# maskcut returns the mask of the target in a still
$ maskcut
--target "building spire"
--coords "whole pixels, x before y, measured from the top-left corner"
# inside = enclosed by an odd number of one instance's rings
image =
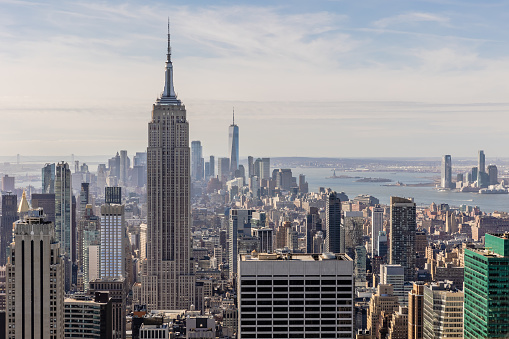
[[[168,42],[167,49],[167,57],[165,71],[165,82],[164,91],[161,96],[157,101],[160,104],[173,104],[180,105],[181,103],[177,98],[174,90],[173,77],[173,68],[171,58],[171,52],[170,29],[170,21],[168,16],[168,31],[167,36]]]
[[[168,41],[167,52],[167,61],[170,62],[171,62],[171,51],[170,28],[170,20],[168,16],[168,30],[167,37]]]
[[[232,125],[235,125],[234,118],[235,118],[234,111],[234,106],[233,108],[233,121]]]

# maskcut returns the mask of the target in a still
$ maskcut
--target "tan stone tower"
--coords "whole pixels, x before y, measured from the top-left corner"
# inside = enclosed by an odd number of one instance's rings
[[[10,247],[6,271],[8,279],[7,287],[6,318],[6,330],[5,337],[11,339],[36,337],[52,339],[64,338],[64,268],[60,251],[60,246],[57,240],[53,223],[44,220],[43,211],[40,209],[27,212],[24,221],[17,221],[15,225],[14,240]]]
[[[186,119],[186,108],[177,98],[173,86],[173,71],[171,59],[170,34],[168,25],[168,49],[165,76],[165,87],[163,93],[153,106],[151,119],[149,123],[147,157],[147,194],[148,206],[147,229],[147,259],[144,263],[141,290],[141,303],[146,304],[149,309],[188,309],[194,302],[194,291],[195,281],[191,256],[190,211],[190,164],[189,125]]]

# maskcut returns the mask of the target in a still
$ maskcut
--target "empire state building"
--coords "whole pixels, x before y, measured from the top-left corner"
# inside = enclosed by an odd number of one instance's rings
[[[148,125],[147,174],[147,258],[143,265],[140,301],[150,309],[189,309],[194,302],[194,292],[195,280],[191,258],[190,209],[190,165],[189,124],[186,118],[186,109],[175,93],[173,83],[173,68],[171,58],[170,33],[168,25],[168,47],[165,71],[165,86],[162,94],[153,105],[151,120]]]

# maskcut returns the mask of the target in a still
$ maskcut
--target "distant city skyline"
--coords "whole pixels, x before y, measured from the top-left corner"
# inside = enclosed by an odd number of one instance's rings
[[[240,1],[234,6],[220,2],[212,5],[205,1],[143,2],[54,2],[2,1],[0,48],[2,130],[0,134],[1,154],[108,154],[120,149],[143,150],[147,144],[147,103],[159,96],[164,81],[160,61],[165,53],[163,46],[167,16],[171,17],[174,45],[175,81],[179,83],[179,97],[185,101],[191,126],[190,139],[202,141],[204,155],[226,156],[227,130],[231,120],[231,107],[235,105],[237,122],[242,131],[242,158],[250,154],[269,156],[371,157],[376,156],[436,156],[436,148],[455,157],[470,156],[474,150],[483,149],[494,156],[505,156],[508,137],[505,133],[509,67],[509,49],[505,43],[507,23],[504,16],[509,6],[506,2],[454,1],[396,1],[383,5],[371,0],[353,3],[337,1],[256,2]],[[354,143],[355,147],[327,147],[345,142]]]

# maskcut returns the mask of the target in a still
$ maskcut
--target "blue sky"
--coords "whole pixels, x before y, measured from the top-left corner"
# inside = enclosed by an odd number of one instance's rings
[[[475,156],[477,149],[484,149],[488,155],[505,157],[507,142],[509,75],[509,1],[345,1],[98,1],[28,1],[0,0],[0,154],[110,154],[125,148],[131,153],[146,148],[146,132],[152,103],[162,90],[167,16],[171,17],[176,92],[187,107],[192,140],[202,140],[205,155],[225,156],[227,152],[227,131],[233,105],[240,130],[240,156],[327,156],[331,157],[374,156],[438,156],[447,153],[457,156]]]

